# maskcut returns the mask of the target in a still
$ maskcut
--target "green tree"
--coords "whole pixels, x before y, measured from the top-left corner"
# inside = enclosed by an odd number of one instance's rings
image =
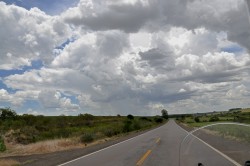
[[[162,117],[165,119],[168,119],[168,111],[164,109],[160,112],[162,113]]]
[[[79,114],[78,116],[85,120],[94,120],[95,117],[93,117],[95,116],[87,113],[83,114]]]
[[[128,117],[127,118],[131,120],[135,119],[134,118],[134,116],[130,114],[126,116]]]
[[[197,116],[194,118],[195,122],[198,122],[196,123],[200,122],[199,116],[198,118]]]
[[[0,119],[3,120],[15,119],[17,116],[16,112],[14,111],[9,108],[1,108],[0,111]]]
[[[220,120],[218,116],[212,116],[209,120],[209,122],[213,122],[218,121]]]

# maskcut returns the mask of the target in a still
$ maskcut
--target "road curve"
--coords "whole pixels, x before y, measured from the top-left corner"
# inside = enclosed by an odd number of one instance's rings
[[[187,132],[181,128],[176,124],[174,120],[170,120],[167,124],[138,136],[90,154],[81,157],[76,159],[60,165],[61,166],[118,166],[179,166],[179,150],[180,144],[185,136],[187,135]],[[213,165],[228,166],[235,165],[230,161],[214,150],[203,142],[197,139],[192,139],[192,144],[188,143],[183,145],[184,149],[182,147],[181,154],[181,165],[197,165],[198,162],[202,162],[206,165]]]

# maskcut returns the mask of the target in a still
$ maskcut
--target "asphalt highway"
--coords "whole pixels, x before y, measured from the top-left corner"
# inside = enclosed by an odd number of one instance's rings
[[[229,166],[238,165],[234,161],[217,151],[201,140],[192,135],[185,140],[180,148],[181,143],[183,139],[187,134],[187,132],[177,125],[174,120],[170,120],[167,124],[138,136],[95,152],[81,157],[76,159],[60,165],[61,166],[143,166],[179,166],[198,165],[199,162],[201,162],[206,166],[210,165],[213,166],[217,165],[220,166]]]

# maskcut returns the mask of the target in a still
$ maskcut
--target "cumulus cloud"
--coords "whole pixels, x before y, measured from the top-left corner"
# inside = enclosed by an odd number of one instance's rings
[[[94,30],[101,30],[120,29],[126,32],[134,32],[139,30],[149,19],[156,18],[157,14],[156,10],[150,7],[149,4],[138,1],[132,4],[130,3],[122,3],[111,1],[97,1],[81,0],[76,8],[71,8],[64,13],[62,15],[65,21],[72,24],[86,28]]]
[[[39,93],[38,99],[44,108],[58,108],[66,110],[70,110],[70,111],[74,110],[78,110],[79,108],[80,107],[76,104],[73,104],[70,98],[64,97],[62,95],[59,91],[48,90],[44,90]]]
[[[134,3],[113,3],[113,1],[107,1],[103,2],[95,0],[91,1],[81,0],[76,8],[71,8],[64,13],[63,17],[65,21],[77,26],[82,26],[94,30],[101,30],[120,29],[126,32],[136,32],[143,28],[153,31],[157,31],[165,26],[169,27],[173,26],[182,27],[189,29],[195,29],[201,27],[206,27],[214,31],[227,31],[231,40],[238,42],[249,49],[249,28],[248,15],[245,0],[239,0],[235,1],[233,0],[227,1],[215,0],[207,2],[203,1],[167,1],[163,0],[145,1],[137,1]],[[237,30],[241,28],[241,32]]]
[[[10,89],[16,91],[12,93],[2,87],[0,91],[0,99],[10,103],[23,104],[28,100],[38,101],[43,108],[82,111],[88,111],[89,113],[110,115],[118,113],[123,114],[149,115],[158,114],[157,111],[163,108],[170,109],[170,113],[210,111],[214,109],[227,109],[231,107],[246,107],[250,104],[248,100],[250,91],[249,67],[250,63],[249,51],[250,47],[249,24],[244,0],[230,1],[213,0],[208,2],[195,0],[175,1],[156,0],[150,1],[113,1],[81,0],[76,7],[69,8],[58,16],[50,16],[35,8],[28,10],[12,5],[7,5],[1,2],[0,21],[3,26],[0,30],[0,35],[4,37],[0,44],[1,69],[8,69],[19,68],[25,65],[30,65],[35,58],[43,61],[43,66],[39,69],[33,69],[27,70],[20,74],[14,74],[1,78],[2,82]]]
[[[10,93],[6,90],[4,89],[0,89],[0,100],[3,102],[7,102],[11,103],[14,107],[19,107],[23,105],[25,101],[30,100],[36,100],[38,96],[39,91],[34,91],[36,90],[32,91],[33,90],[25,91],[18,91],[14,93]]]
[[[1,29],[0,34],[1,38],[0,45],[0,57],[1,55],[0,69],[13,69],[31,65],[31,61],[34,60],[41,59],[45,63],[50,62],[53,58],[52,52],[54,48],[64,42],[67,38],[69,34],[68,33],[70,30],[69,26],[64,23],[59,17],[54,17],[47,15],[42,11],[37,8],[32,8],[29,10],[13,5],[7,5],[3,2],[0,2],[0,18]]]

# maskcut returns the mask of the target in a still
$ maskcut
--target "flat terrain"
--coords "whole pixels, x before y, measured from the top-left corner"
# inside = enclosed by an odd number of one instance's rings
[[[40,155],[22,156],[18,156],[9,158],[25,164],[22,165],[43,166],[43,165],[50,166],[56,165],[67,166],[97,165],[104,166],[133,166],[137,165],[154,166],[178,166],[180,161],[180,166],[185,165],[197,165],[197,163],[201,162],[205,165],[218,165],[223,166],[238,165],[242,165],[249,155],[250,154],[242,155],[244,157],[239,159],[239,153],[233,151],[228,147],[221,144],[223,142],[227,144],[232,148],[235,146],[239,147],[243,150],[249,151],[250,147],[249,144],[238,143],[234,141],[228,142],[217,137],[206,133],[199,134],[200,139],[195,136],[191,135],[182,143],[183,140],[188,132],[176,124],[174,120],[170,120],[167,124],[147,132],[137,133],[115,140],[82,149],[82,148],[66,151],[59,152]],[[210,145],[217,148],[219,151],[213,149]],[[226,158],[224,154],[227,154]],[[181,142],[182,144],[180,149]]]
[[[179,166],[179,150],[180,144],[185,136],[187,135],[187,132],[180,127],[171,119],[168,123],[158,128],[128,140],[115,145],[90,154],[81,157],[72,161],[67,162],[61,165],[67,166],[94,165],[109,166],[146,165],[151,166],[162,165],[175,166]],[[206,165],[217,165],[226,166],[235,165],[220,154],[216,152],[208,146],[201,141],[197,139],[193,139],[192,148],[182,149],[181,154],[181,165],[195,165],[199,162],[202,162]]]

